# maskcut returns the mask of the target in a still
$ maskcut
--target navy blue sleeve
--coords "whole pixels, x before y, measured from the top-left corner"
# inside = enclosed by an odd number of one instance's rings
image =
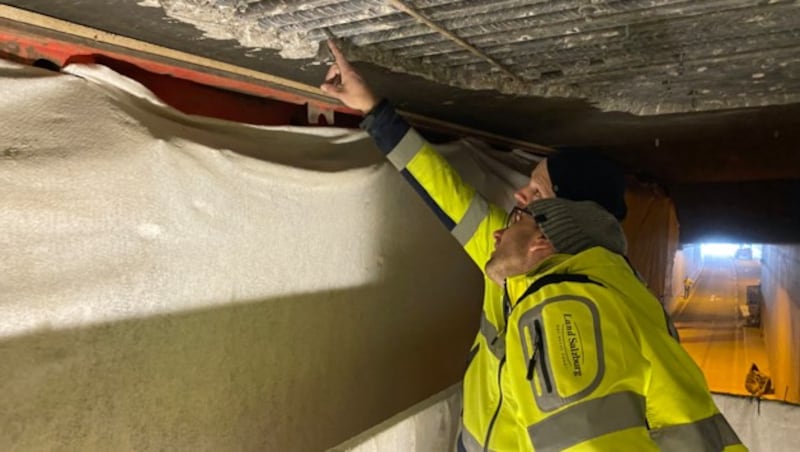
[[[394,149],[410,128],[410,125],[396,112],[394,108],[388,100],[382,99],[366,116],[359,126],[364,130],[373,138],[380,150],[387,154]]]

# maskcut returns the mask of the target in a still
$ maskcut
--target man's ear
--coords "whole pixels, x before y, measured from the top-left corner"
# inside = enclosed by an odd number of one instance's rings
[[[539,234],[532,240],[529,246],[528,250],[529,254],[544,251],[550,251],[554,253],[556,252],[552,244],[543,234]]]

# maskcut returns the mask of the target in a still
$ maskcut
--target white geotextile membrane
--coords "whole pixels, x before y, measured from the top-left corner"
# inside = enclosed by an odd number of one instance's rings
[[[454,385],[377,426],[330,449],[329,452],[377,452],[389,450],[402,450],[406,452],[423,452],[453,450],[453,440],[458,433],[459,423],[458,416],[461,398],[461,385]],[[800,423],[800,406],[768,400],[761,401],[760,406],[757,400],[736,396],[713,394],[714,400],[742,441],[753,452],[793,452],[797,450],[797,427]],[[451,446],[445,448],[443,444]]]
[[[0,335],[7,336],[42,327],[54,328],[265,297],[365,285],[379,279],[382,250],[380,226],[388,221],[382,187],[391,172],[363,132],[332,128],[258,127],[183,115],[170,109],[138,83],[101,66],[72,65],[64,71],[81,77],[60,76],[3,62],[0,180],[3,186],[1,246],[8,252],[0,267],[3,274]],[[476,144],[464,142],[441,149],[461,167],[473,171],[494,198],[508,195],[511,185],[498,183],[491,171],[478,175]]]
[[[61,75],[0,60],[0,347],[0,450],[320,450],[336,445],[457,381],[478,323],[482,284],[478,271],[455,242],[363,133],[331,128],[259,127],[184,115],[160,103],[145,87],[102,66],[69,66]],[[462,142],[442,148],[469,180],[497,202],[507,202],[520,177],[487,160],[481,143]]]
[[[3,188],[1,245],[11,252],[1,265],[3,277],[0,335],[12,335],[41,327],[56,328],[239,301],[369,284],[380,276],[375,257],[380,255],[380,245],[375,236],[363,236],[362,224],[379,225],[380,192],[372,189],[386,174],[366,141],[346,142],[355,138],[351,132],[333,129],[265,129],[183,116],[157,105],[143,87],[102,67],[72,67],[70,71],[94,82],[70,76],[51,76],[29,69],[5,68],[2,104],[2,141],[4,150],[0,173]],[[243,155],[258,156],[272,161],[257,160]],[[330,237],[353,237],[331,242]]]

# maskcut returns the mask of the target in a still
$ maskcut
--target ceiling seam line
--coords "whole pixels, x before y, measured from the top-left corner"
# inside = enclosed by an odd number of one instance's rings
[[[509,76],[514,80],[521,83],[525,83],[519,76],[507,68],[498,61],[484,53],[447,29],[439,25],[416,9],[400,0],[388,0],[389,4],[396,9],[409,15],[430,28],[439,34],[452,41],[479,57],[485,60],[505,74]]]

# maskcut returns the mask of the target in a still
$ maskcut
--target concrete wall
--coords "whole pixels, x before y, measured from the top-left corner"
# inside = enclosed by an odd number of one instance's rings
[[[762,273],[761,277],[765,308],[762,314],[762,324],[775,390],[775,398],[800,403],[800,245],[786,245],[778,246],[764,246],[762,260]]]
[[[667,275],[665,299],[665,307],[669,313],[673,313],[682,306],[684,290],[684,281],[686,277],[696,281],[702,269],[703,263],[700,244],[690,244],[681,246],[681,249],[677,250],[674,256],[671,273]]]
[[[628,241],[628,256],[632,264],[642,276],[651,292],[664,304],[668,299],[669,284],[665,281],[672,265],[673,257],[678,245],[678,225],[674,203],[658,186],[629,180],[625,198],[628,206],[628,214],[622,225]]]
[[[442,392],[375,427],[333,448],[328,452],[353,452],[400,451],[415,452],[446,451],[451,449],[442,446],[458,434],[458,423],[457,410],[452,409],[460,403],[460,386],[456,385]],[[765,400],[757,404],[748,398],[728,395],[713,394],[714,401],[742,442],[752,452],[796,452],[797,427],[800,423],[800,406]]]

